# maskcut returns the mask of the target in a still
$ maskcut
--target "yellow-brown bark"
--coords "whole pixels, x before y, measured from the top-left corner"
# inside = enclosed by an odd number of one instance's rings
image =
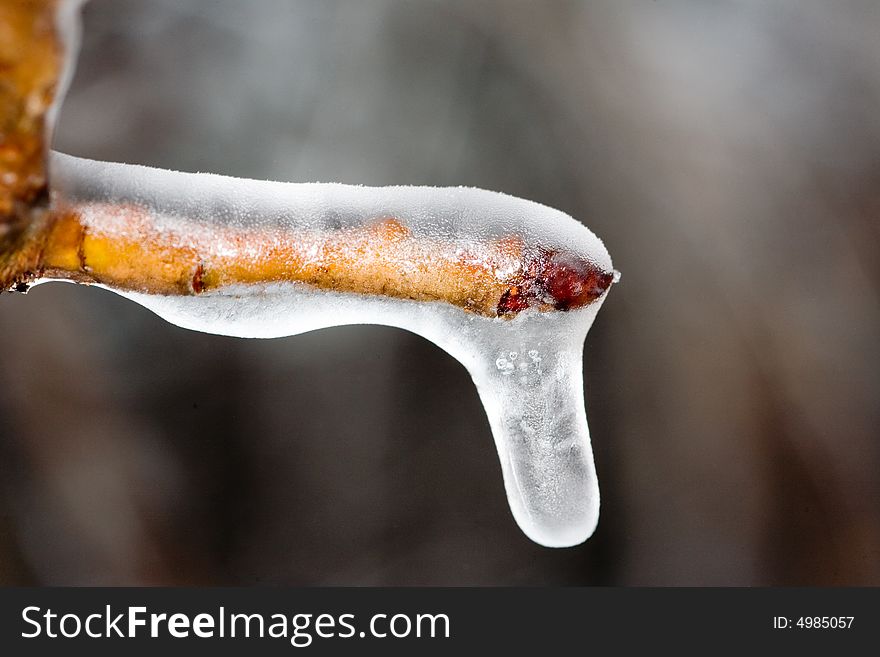
[[[0,4],[0,289],[6,289],[22,278],[34,267],[40,248],[40,242],[47,224],[48,189],[47,170],[48,135],[47,116],[55,95],[62,68],[62,48],[55,24],[57,0],[6,0]]]
[[[443,301],[486,316],[508,316],[529,308],[567,310],[595,301],[611,283],[611,273],[601,271],[587,261],[560,252],[537,248],[527,249],[517,237],[464,246],[435,238],[412,235],[406,226],[394,218],[377,217],[363,227],[322,232],[273,228],[246,228],[178,219],[170,228],[148,208],[112,202],[81,204],[50,192],[47,170],[49,127],[48,118],[57,89],[65,53],[55,24],[58,0],[6,0],[0,4],[0,290],[25,289],[29,282],[48,277],[103,284],[120,289],[170,295],[196,294],[233,285],[296,282],[319,289],[427,301]]]

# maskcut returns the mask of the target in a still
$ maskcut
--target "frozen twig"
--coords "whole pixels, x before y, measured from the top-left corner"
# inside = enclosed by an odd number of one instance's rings
[[[0,212],[0,289],[25,290],[28,285],[59,279],[104,286],[147,307],[182,327],[242,337],[277,337],[341,324],[376,323],[406,328],[436,343],[466,366],[478,388],[493,430],[513,514],[528,536],[547,546],[573,545],[587,539],[597,523],[599,498],[584,407],[581,367],[583,340],[614,278],[610,257],[598,237],[569,216],[537,203],[473,188],[388,187],[263,182],[89,161],[47,151],[53,116],[60,100],[65,61],[73,61],[76,25],[70,14],[78,2],[33,1],[1,5],[0,26],[16,35],[20,48],[3,55],[1,96],[3,117]]]

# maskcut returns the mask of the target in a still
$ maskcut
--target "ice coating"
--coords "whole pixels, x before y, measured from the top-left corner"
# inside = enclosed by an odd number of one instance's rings
[[[141,304],[172,323],[190,329],[238,337],[267,338],[293,335],[330,326],[353,324],[381,324],[407,329],[437,344],[464,365],[475,382],[488,417],[501,463],[506,491],[515,520],[532,540],[547,547],[578,545],[592,534],[598,519],[599,495],[585,411],[582,371],[583,342],[610,285],[609,280],[593,302],[563,311],[529,308],[507,317],[487,317],[444,301],[409,300],[374,294],[339,292],[287,280],[228,285],[185,293],[158,294],[104,284],[108,288]],[[87,215],[91,208],[123,207],[119,221],[100,227],[107,213],[84,219],[87,231],[106,231],[116,239],[125,239],[126,215],[148,216],[153,230],[174,235],[171,245],[180,250],[191,239],[201,248],[204,237],[237,229],[261,234],[334,235],[371,226],[379,218],[391,217],[413,238],[434,245],[427,262],[393,263],[429,269],[448,257],[438,245],[448,245],[453,254],[466,254],[466,272],[499,269],[474,260],[494,252],[486,245],[505,244],[513,237],[529,249],[538,248],[592,264],[601,272],[612,272],[610,257],[598,237],[568,215],[539,204],[493,192],[469,188],[396,187],[373,188],[335,184],[259,182],[205,174],[187,174],[127,165],[99,163],[52,153],[51,172],[55,205]],[[221,239],[215,248],[248,247]],[[261,252],[235,254],[239,257],[263,257]],[[515,269],[516,257],[506,262]]]
[[[591,535],[598,519],[599,495],[585,412],[582,370],[582,344],[613,279],[610,258],[600,240],[566,214],[532,202],[473,188],[386,187],[261,182],[204,174],[188,174],[84,160],[45,151],[73,64],[77,41],[80,0],[46,0],[33,8],[54,13],[63,67],[51,67],[58,83],[39,138],[39,167],[49,157],[49,200],[42,185],[35,207],[25,207],[22,239],[0,241],[0,289],[26,290],[29,284],[63,280],[100,285],[145,306],[178,326],[218,334],[257,338],[288,336],[335,325],[373,323],[401,327],[438,344],[466,367],[475,382],[491,426],[513,515],[526,534],[541,545],[560,547],[580,543]],[[25,63],[38,61],[44,53],[32,45],[20,53]]]
[[[287,184],[237,180],[218,176],[183,174],[86,161],[55,154],[52,160],[57,220],[46,240],[41,266],[46,270],[79,271],[81,281],[161,294],[198,293],[238,283],[299,282],[323,289],[428,301],[444,301],[488,317],[513,316],[528,309],[566,310],[591,304],[603,294],[614,277],[607,264],[573,238],[546,231],[547,222],[535,222],[531,217],[557,218],[565,216],[546,207],[478,189],[398,187],[376,190],[337,184]],[[143,190],[160,189],[164,194],[146,196]],[[182,187],[166,189],[169,182]],[[195,195],[188,190],[208,190]]]

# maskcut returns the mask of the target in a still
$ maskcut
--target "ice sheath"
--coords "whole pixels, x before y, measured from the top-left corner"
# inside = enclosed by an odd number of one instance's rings
[[[416,301],[380,295],[324,290],[293,281],[266,281],[221,286],[196,293],[159,294],[104,285],[178,325],[195,330],[240,337],[267,338],[293,335],[330,326],[353,324],[380,324],[403,328],[429,339],[462,363],[471,374],[485,407],[500,459],[508,498],[516,520],[530,538],[545,546],[568,546],[582,542],[592,534],[598,518],[599,496],[584,405],[582,353],[584,339],[606,295],[583,307],[566,311],[526,310],[511,318],[485,317],[443,301]],[[129,214],[148,217],[155,232],[169,236],[164,252],[169,254],[204,235],[221,234],[232,229],[260,233],[330,235],[367,226],[378,217],[392,216],[417,238],[449,243],[453,252],[468,251],[471,261],[487,241],[514,234],[526,244],[576,254],[609,271],[611,260],[599,239],[571,217],[540,204],[485,190],[465,188],[396,187],[373,188],[343,185],[262,182],[204,174],[179,173],[129,165],[99,163],[54,153],[50,175],[57,203],[84,216],[85,229],[124,239]],[[256,267],[265,254],[243,242],[216,241],[213,248],[241,260],[254,259]],[[129,208],[110,220],[97,209],[107,207]],[[400,267],[431,267],[430,262],[395,262]],[[341,401],[329,399],[328,408]]]
[[[598,520],[599,494],[585,411],[582,360],[583,341],[607,293],[609,278],[579,305],[555,310],[552,285],[536,286],[537,307],[525,306],[511,316],[495,317],[479,313],[496,282],[509,291],[536,254],[563,254],[563,263],[582,263],[610,278],[611,259],[599,239],[570,216],[537,203],[473,188],[389,187],[373,188],[334,184],[265,182],[88,161],[52,152],[49,170],[51,206],[38,260],[26,276],[30,284],[62,279],[98,284],[139,303],[178,326],[211,333],[252,338],[280,337],[345,324],[383,324],[413,331],[438,345],[467,367],[477,387],[490,422],[513,515],[525,534],[541,545],[557,547],[576,545],[591,536]],[[346,281],[346,267],[360,274],[365,290],[309,284],[311,274]],[[388,280],[412,284],[402,293],[369,286],[376,271],[388,271]],[[578,285],[576,266],[560,279]],[[377,269],[358,271],[369,260]],[[327,408],[341,400],[328,399]]]

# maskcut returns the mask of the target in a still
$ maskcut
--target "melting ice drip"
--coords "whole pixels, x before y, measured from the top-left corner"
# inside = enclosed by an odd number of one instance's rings
[[[556,547],[576,545],[591,536],[598,520],[599,494],[585,411],[582,366],[583,341],[605,296],[584,307],[564,312],[527,310],[510,319],[485,317],[444,302],[430,302],[321,290],[294,281],[230,286],[190,295],[163,295],[113,289],[178,326],[211,333],[250,338],[290,336],[326,327],[353,324],[379,324],[407,329],[437,344],[464,365],[475,382],[490,422],[513,515],[524,532],[538,544]],[[378,216],[394,216],[417,237],[473,246],[468,253],[479,253],[479,243],[515,234],[526,244],[564,250],[611,272],[611,259],[598,237],[566,214],[533,202],[473,188],[388,187],[376,188],[314,183],[306,184],[253,181],[206,174],[186,174],[137,166],[94,162],[53,153],[51,174],[55,200],[78,208],[103,203],[147,209],[163,228],[185,239],[187,232],[228,229],[332,232],[366,224]]]
[[[379,324],[407,329],[435,343],[463,364],[476,384],[494,436],[510,506],[517,523],[532,540],[548,547],[578,545],[592,534],[598,521],[599,494],[584,404],[582,357],[584,339],[607,293],[585,306],[565,311],[524,310],[511,318],[487,317],[441,301],[414,301],[384,296],[320,290],[294,281],[224,286],[189,295],[134,292],[130,288],[105,286],[184,328],[251,339],[294,335],[334,325]],[[126,165],[97,163],[52,152],[50,178],[54,206],[88,208],[92,203],[145,209],[155,220],[155,227],[185,241],[187,236],[239,229],[276,233],[303,231],[320,234],[365,226],[378,217],[395,217],[414,237],[456,246],[477,259],[485,243],[513,236],[527,246],[572,254],[606,272],[612,271],[611,259],[598,237],[567,215],[536,203],[473,188],[388,187],[372,188],[332,184],[290,184],[244,180],[206,174],[187,174]],[[70,79],[78,33],[78,0],[68,0],[60,5],[57,25],[66,45],[67,61],[60,88]],[[426,262],[398,263],[424,269]],[[58,93],[49,128],[61,98]],[[125,221],[111,230],[126,231]]]

